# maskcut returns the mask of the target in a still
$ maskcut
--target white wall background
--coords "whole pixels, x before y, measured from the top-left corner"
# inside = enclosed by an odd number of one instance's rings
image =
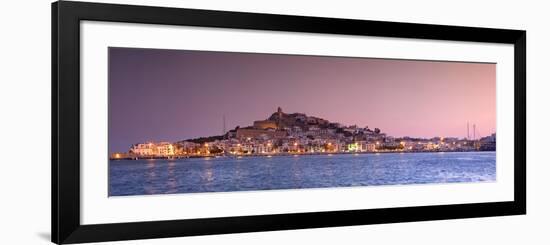
[[[351,1],[288,0],[266,1],[244,0],[167,0],[157,1],[135,0],[119,0],[118,3],[127,3],[238,11],[320,16],[410,22],[521,29],[527,30],[528,94],[527,124],[528,184],[528,214],[524,216],[485,218],[332,228],[207,236],[106,243],[111,244],[316,244],[462,244],[549,244],[550,210],[550,165],[545,151],[550,138],[550,114],[547,107],[550,103],[550,76],[548,72],[550,49],[550,31],[547,24],[550,19],[545,1],[479,1],[471,0],[449,1],[425,0]],[[1,22],[0,89],[0,147],[2,155],[0,159],[0,180],[2,195],[0,206],[0,244],[48,244],[50,235],[50,7],[50,1],[27,0],[5,2],[2,7]]]

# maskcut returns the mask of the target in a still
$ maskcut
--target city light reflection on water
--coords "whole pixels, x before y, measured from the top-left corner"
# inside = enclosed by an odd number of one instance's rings
[[[177,191],[177,183],[175,174],[175,170],[176,162],[172,161],[170,161],[169,160],[167,170],[168,174],[167,185],[169,194],[170,193],[176,193]]]
[[[407,184],[417,184],[496,181],[496,152],[449,152],[444,154],[436,153],[397,153],[345,155],[336,154],[330,155],[300,156],[247,157],[234,158],[232,157],[183,159],[175,160],[123,160],[111,161],[109,167],[109,196],[176,193],[218,192],[258,190],[360,186]]]

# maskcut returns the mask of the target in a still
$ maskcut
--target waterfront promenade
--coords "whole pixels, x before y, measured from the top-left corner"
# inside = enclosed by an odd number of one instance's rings
[[[118,157],[115,155],[109,158],[109,160],[143,160],[152,159],[150,160],[159,159],[176,159],[199,158],[209,158],[230,157],[234,158],[251,157],[269,157],[290,156],[308,156],[325,155],[329,156],[336,155],[347,155],[370,154],[402,153],[433,153],[470,152],[489,152],[491,151],[469,150],[449,150],[445,151],[439,150],[426,150],[422,151],[418,150],[413,151],[411,150],[408,151],[404,150],[400,151],[384,150],[379,151],[365,152],[288,152],[266,153],[257,153],[235,154],[227,154],[223,153],[219,154],[190,155],[157,156],[149,156],[127,155],[119,155]]]

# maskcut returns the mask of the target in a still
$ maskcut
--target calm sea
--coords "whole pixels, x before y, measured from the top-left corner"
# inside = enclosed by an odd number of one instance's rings
[[[235,158],[226,157],[218,158],[202,158],[171,160],[131,160],[111,161],[109,165],[109,196],[116,196],[175,193],[221,192],[255,190],[363,186],[388,185],[496,181],[496,152],[447,152],[445,153],[404,153],[327,155],[301,156],[249,157]]]

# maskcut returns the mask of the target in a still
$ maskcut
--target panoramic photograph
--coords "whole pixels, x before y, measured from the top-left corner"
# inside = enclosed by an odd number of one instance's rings
[[[108,196],[121,196],[323,188],[362,187],[375,186],[496,182],[496,63],[487,63],[277,54],[109,47],[108,52],[109,109],[108,150]]]

